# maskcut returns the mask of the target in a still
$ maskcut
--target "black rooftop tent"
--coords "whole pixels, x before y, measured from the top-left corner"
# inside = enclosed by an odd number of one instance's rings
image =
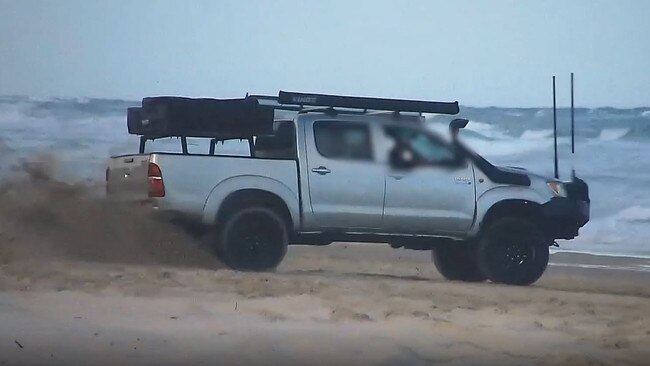
[[[142,107],[136,108],[129,108],[127,122],[129,133],[154,138],[175,136],[219,138],[247,138],[252,135],[272,133],[272,126],[274,117],[273,108],[261,106],[256,99],[251,98],[235,99],[196,99],[180,97],[149,97],[142,100]]]

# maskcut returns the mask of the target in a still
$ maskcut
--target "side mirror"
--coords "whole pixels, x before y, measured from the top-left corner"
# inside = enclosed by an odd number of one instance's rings
[[[462,119],[458,118],[451,121],[449,125],[449,129],[451,134],[452,139],[455,140],[457,137],[459,130],[466,127],[466,126],[469,122],[470,121],[466,119]]]

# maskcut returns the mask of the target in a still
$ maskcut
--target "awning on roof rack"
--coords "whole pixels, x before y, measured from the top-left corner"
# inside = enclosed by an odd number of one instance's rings
[[[291,105],[310,106],[331,107],[350,108],[368,110],[377,110],[401,112],[414,112],[444,114],[459,114],[459,108],[458,102],[442,102],[411,100],[394,99],[363,97],[343,96],[279,91],[278,103],[282,105]]]

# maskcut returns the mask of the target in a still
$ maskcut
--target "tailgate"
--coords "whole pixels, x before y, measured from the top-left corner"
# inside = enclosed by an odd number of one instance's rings
[[[148,199],[148,167],[150,159],[150,154],[137,154],[133,155],[125,155],[116,157],[112,157],[109,161],[106,173],[106,193],[109,198],[124,201],[142,201]]]

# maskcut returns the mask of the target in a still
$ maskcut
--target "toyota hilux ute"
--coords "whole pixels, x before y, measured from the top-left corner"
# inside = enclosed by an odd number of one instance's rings
[[[464,145],[458,135],[469,121],[457,118],[450,122],[450,136],[441,136],[426,127],[425,114],[459,114],[458,102],[435,102],[282,92],[277,96],[250,96],[240,99],[195,99],[176,97],[144,97],[141,107],[129,108],[127,122],[129,133],[141,136],[139,154],[113,156],[107,167],[107,195],[113,199],[145,202],[160,213],[198,224],[210,234],[214,254],[233,269],[258,271],[271,270],[279,265],[291,244],[324,245],[334,242],[372,242],[387,243],[396,248],[432,251],[433,261],[442,275],[452,280],[528,285],[539,279],[547,267],[550,247],[558,239],[573,239],[589,219],[589,195],[586,183],[575,176],[569,182],[542,176],[521,169],[495,166]],[[245,156],[215,154],[215,144],[232,138],[247,141],[249,153]],[[146,141],[166,137],[180,137],[181,152],[145,152]],[[209,149],[201,153],[188,153],[187,138],[201,138],[209,140]]]

